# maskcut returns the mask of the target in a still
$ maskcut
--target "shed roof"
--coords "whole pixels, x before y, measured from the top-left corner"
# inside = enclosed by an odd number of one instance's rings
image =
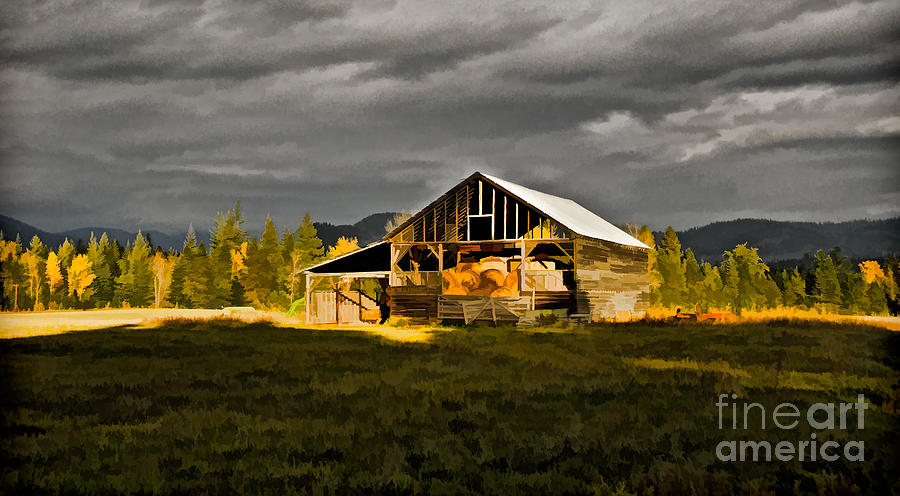
[[[305,268],[300,272],[321,273],[363,273],[390,272],[390,245],[383,241],[378,241],[359,249]]]

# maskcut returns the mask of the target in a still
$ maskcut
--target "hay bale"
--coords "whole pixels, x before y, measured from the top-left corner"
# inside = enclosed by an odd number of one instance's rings
[[[473,270],[464,270],[464,271],[457,273],[456,277],[459,285],[469,291],[475,289],[479,287],[481,278],[479,273]]]
[[[500,287],[492,292],[489,296],[496,297],[506,297],[513,296],[513,291],[508,288],[504,287]]]
[[[487,269],[481,273],[481,282],[479,286],[481,288],[486,288],[490,287],[492,290],[503,286],[506,278],[505,274],[499,270],[495,269]]]
[[[512,292],[518,291],[519,287],[519,275],[518,271],[511,271],[507,276],[502,286],[508,289]]]

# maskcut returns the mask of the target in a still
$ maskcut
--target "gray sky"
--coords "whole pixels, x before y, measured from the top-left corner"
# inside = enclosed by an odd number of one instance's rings
[[[321,220],[350,223],[376,211],[416,210],[475,170],[574,199],[611,221],[683,228],[738,217],[823,221],[900,216],[900,2],[720,1],[614,2],[401,2],[104,1],[1,2],[0,11],[0,212],[51,230],[95,225],[181,231],[191,222],[202,229],[240,198],[251,228],[259,227],[268,211],[279,225],[296,225],[304,211]]]

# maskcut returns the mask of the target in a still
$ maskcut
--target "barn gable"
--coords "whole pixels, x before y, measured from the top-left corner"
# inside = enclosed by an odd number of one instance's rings
[[[494,241],[524,239],[548,239],[571,238],[573,234],[638,248],[649,248],[644,244],[572,200],[544,193],[485,174],[475,173],[388,234],[384,239],[393,242],[433,242]]]

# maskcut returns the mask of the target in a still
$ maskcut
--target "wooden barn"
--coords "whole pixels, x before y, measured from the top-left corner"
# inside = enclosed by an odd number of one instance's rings
[[[307,268],[307,320],[311,323],[345,323],[375,321],[386,315],[387,306],[392,316],[401,316],[416,322],[455,320],[469,322],[481,320],[518,322],[535,314],[534,310],[552,309],[573,318],[588,320],[625,317],[644,313],[648,305],[649,276],[648,265],[649,247],[572,200],[543,193],[483,173],[475,173],[386,235],[383,240],[349,254]]]

